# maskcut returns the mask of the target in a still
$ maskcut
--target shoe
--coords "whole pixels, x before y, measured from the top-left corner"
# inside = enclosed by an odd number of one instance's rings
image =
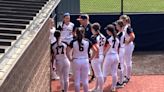
[[[120,84],[122,83],[117,82],[116,87],[119,88],[123,88],[124,87],[124,83]]]
[[[60,78],[60,77],[56,75],[57,76],[52,76],[52,80],[59,80]]]
[[[116,92],[116,88],[112,88],[111,87],[110,92]]]
[[[55,80],[59,80],[60,78],[61,77],[57,76],[56,75]]]
[[[125,78],[126,79],[122,82],[126,84],[130,81],[130,77],[129,79],[126,75]]]
[[[61,90],[61,92],[64,92],[64,90]]]
[[[98,92],[97,89],[93,88],[94,89],[90,89],[89,92]]]
[[[90,83],[95,80],[95,77],[93,75],[89,81],[89,83]]]

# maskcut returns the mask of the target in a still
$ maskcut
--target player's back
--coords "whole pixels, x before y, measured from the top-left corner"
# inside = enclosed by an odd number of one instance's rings
[[[108,54],[114,53],[112,54],[117,53],[118,53],[119,40],[116,36],[115,40],[113,36],[109,36],[107,40],[110,45],[110,47],[107,53]]]
[[[67,44],[63,42],[60,42],[58,45],[57,42],[55,42],[52,47],[54,53],[55,59],[60,61],[61,60],[67,59],[66,52]]]
[[[81,46],[79,46],[79,44],[77,40],[75,40],[71,41],[71,44],[70,45],[73,49],[73,58],[83,58],[81,59],[85,58],[89,58],[89,55],[88,55],[90,47],[91,47],[91,42],[90,44],[89,40],[85,39],[82,39]]]

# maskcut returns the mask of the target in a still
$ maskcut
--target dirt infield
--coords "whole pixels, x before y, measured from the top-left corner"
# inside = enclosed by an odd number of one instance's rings
[[[156,52],[142,53],[138,52],[133,55],[133,75],[130,82],[123,88],[122,89],[118,89],[117,92],[164,92],[164,52]],[[52,92],[60,92],[60,86],[59,81],[52,81],[51,85],[52,89]],[[111,77],[108,77],[108,78],[104,86],[104,92],[109,92],[110,87],[111,83]],[[74,85],[72,80],[70,78],[70,83],[69,92],[74,92]],[[93,80],[93,82],[89,84],[89,88],[93,88],[93,87],[95,83]],[[81,92],[83,92],[82,90]]]
[[[144,76],[133,76],[130,82],[123,88],[117,90],[117,92],[164,92],[164,75],[151,75],[147,76],[148,75]],[[59,81],[53,81],[52,84],[52,92],[60,92],[60,86]],[[104,92],[109,92],[111,84],[111,77],[108,77],[108,78],[104,86]],[[69,92],[74,92],[74,85],[72,81],[70,81],[70,85]],[[95,83],[96,82],[93,82],[89,84],[89,87],[90,89],[94,87]],[[82,90],[82,86],[81,88],[81,92],[83,92]]]

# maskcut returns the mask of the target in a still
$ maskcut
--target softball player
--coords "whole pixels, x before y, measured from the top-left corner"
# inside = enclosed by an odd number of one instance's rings
[[[50,35],[49,39],[51,44],[53,44],[56,40],[55,36],[54,38],[54,34],[56,30],[56,29],[54,25],[54,20],[51,18],[49,19],[50,25],[49,24],[50,30]],[[55,66],[54,61],[52,48],[51,46],[51,57],[52,55],[51,60],[52,64],[51,65],[51,75],[52,77],[50,78],[55,79],[59,79],[59,77],[56,73],[56,64]]]
[[[103,88],[104,80],[102,72],[102,66],[104,58],[103,51],[104,51],[104,47],[106,40],[105,36],[104,35],[100,33],[100,24],[98,23],[94,23],[91,28],[91,29],[93,36],[91,38],[92,44],[95,44],[98,48],[99,55],[93,59],[91,63],[93,68],[94,72],[95,75],[97,80],[95,88],[91,91],[94,91],[103,92]]]
[[[105,57],[103,65],[103,69],[104,81],[106,81],[106,77],[107,77],[110,71],[111,71],[112,78],[112,82],[111,91],[114,92],[116,91],[117,77],[117,70],[119,61],[118,52],[119,41],[117,37],[117,35],[115,29],[113,25],[108,25],[105,29],[107,33],[109,36],[107,39],[108,44],[106,48],[105,49],[104,53]]]
[[[70,41],[74,40],[73,39],[73,31],[74,25],[71,21],[70,23],[70,14],[69,13],[65,13],[63,17],[63,22],[61,27],[60,25],[61,33],[61,37],[62,41],[67,42],[65,43],[70,44]]]
[[[88,41],[90,40],[85,39],[84,36],[85,29],[83,27],[79,27],[78,29],[77,27],[76,33],[77,39],[72,41],[71,41],[69,50],[67,51],[71,51],[71,49],[73,50],[72,53],[73,51],[72,56],[73,54],[73,59],[70,58],[70,55],[69,58],[71,62],[73,60],[74,77],[75,87],[75,92],[80,92],[80,81],[82,82],[83,86],[84,92],[88,92],[88,80],[89,64],[89,57],[88,53],[91,48],[93,51],[93,53],[90,59],[91,61],[94,58],[97,53],[97,48]],[[71,54],[67,54],[69,55]]]
[[[118,82],[117,83],[117,87],[124,87],[124,82],[123,84],[125,73],[124,74],[125,61],[124,63],[125,59],[124,61],[125,51],[125,32],[123,31],[124,27],[123,21],[121,20],[117,20],[116,23],[116,28],[118,31],[118,33],[117,34],[120,42],[119,45],[119,62],[120,60],[119,67],[120,68],[119,71],[120,69],[119,74],[119,78],[120,78]]]
[[[68,59],[66,54],[67,44],[61,41],[61,35],[59,31],[57,31],[54,33],[54,37],[55,36],[57,41],[54,43],[53,42],[52,48],[54,53],[54,57],[56,61],[57,74],[58,73],[60,77],[60,82],[62,90],[62,92],[66,92],[68,91],[69,83],[69,77],[70,63]]]
[[[135,35],[132,28],[131,29],[131,24],[130,17],[126,15],[122,15],[121,17],[120,15],[120,19],[122,19],[124,23],[125,28],[124,26],[125,38],[125,55],[126,69],[126,77],[125,75],[126,81],[125,79],[124,83],[128,83],[130,79],[132,70],[132,55],[134,48],[134,43],[133,42],[135,38]]]
[[[85,14],[82,15],[81,14],[77,20],[79,21],[80,25],[81,26],[85,28],[85,38],[89,39],[90,41],[91,39],[92,34],[93,35],[91,31],[91,24],[89,20],[89,15]],[[91,79],[90,77],[89,83],[90,83],[95,79],[95,75],[92,67],[89,68],[91,68],[91,72],[89,70],[89,76],[91,73],[92,71]],[[92,62],[90,61],[89,61],[90,63]],[[91,53],[91,52],[90,51],[90,53]]]

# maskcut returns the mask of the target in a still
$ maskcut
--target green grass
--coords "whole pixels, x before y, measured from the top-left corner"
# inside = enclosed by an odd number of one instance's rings
[[[120,1],[122,0],[80,0],[80,4],[81,12],[84,13],[100,13],[104,12],[102,13],[111,12],[120,12],[121,8],[121,3]],[[124,12],[164,12],[164,0],[124,0]]]

